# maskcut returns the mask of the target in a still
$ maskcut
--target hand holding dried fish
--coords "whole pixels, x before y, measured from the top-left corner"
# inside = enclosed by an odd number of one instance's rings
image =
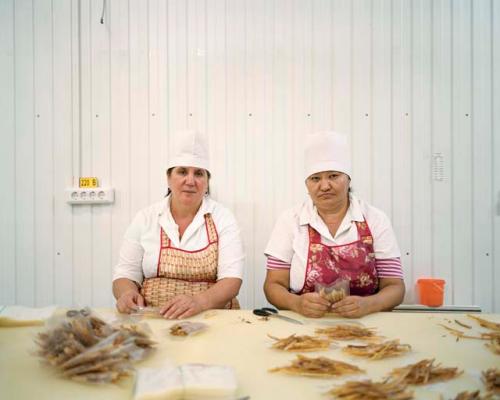
[[[327,291],[324,287],[319,290],[319,295],[327,300],[332,304],[337,302],[343,299],[347,296],[346,291],[344,288],[332,289],[331,291]]]
[[[373,360],[377,360],[385,358],[397,356],[407,352],[411,350],[411,346],[408,344],[400,344],[398,339],[394,340],[388,341],[379,344],[355,345],[349,345],[343,348],[343,351],[351,355],[366,357]]]
[[[488,391],[491,392],[495,394],[500,394],[500,371],[496,368],[491,368],[487,370],[482,372],[482,379]]]
[[[420,385],[449,380],[454,378],[463,373],[464,372],[455,367],[442,367],[438,364],[434,365],[434,359],[424,359],[414,364],[410,364],[404,367],[394,369],[390,374],[394,378],[408,384]]]
[[[375,328],[366,328],[350,324],[345,324],[343,325],[337,325],[332,327],[315,329],[317,334],[322,334],[327,336],[331,339],[344,340],[351,340],[355,339],[362,340],[377,340],[381,338],[375,335]]]
[[[291,365],[282,367],[277,367],[269,370],[269,372],[282,372],[293,375],[298,375],[316,377],[328,377],[359,373],[364,372],[365,371],[354,365],[324,357],[311,358],[301,355],[297,355],[297,359],[293,360]]]
[[[314,351],[328,349],[330,345],[331,341],[330,340],[322,339],[318,337],[314,337],[306,335],[298,336],[294,334],[282,339],[269,335],[268,336],[276,342],[272,344],[272,348],[281,350],[290,351]]]
[[[349,381],[340,386],[331,389],[328,393],[338,399],[355,400],[408,400],[413,399],[413,393],[406,390],[407,389],[407,385],[401,382],[387,380],[380,382],[374,382],[370,380],[366,380],[362,381]]]
[[[63,375],[75,380],[100,383],[115,382],[123,376],[129,375],[132,368],[130,361],[144,358],[148,350],[155,344],[144,330],[138,326],[120,327],[115,328],[93,315],[89,309],[68,311],[66,318],[51,321],[52,327],[45,332],[39,333],[35,341],[40,348],[38,355],[44,358],[47,362],[61,371]]]

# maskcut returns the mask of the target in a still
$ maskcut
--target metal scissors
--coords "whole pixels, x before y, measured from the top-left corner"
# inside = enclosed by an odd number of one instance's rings
[[[273,317],[288,321],[297,324],[303,325],[304,323],[301,321],[279,314],[278,310],[270,307],[262,307],[264,308],[255,309],[253,310],[253,314],[264,317]]]

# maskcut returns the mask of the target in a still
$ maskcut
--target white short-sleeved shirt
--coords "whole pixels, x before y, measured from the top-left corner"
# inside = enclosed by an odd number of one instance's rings
[[[205,197],[195,217],[184,233],[181,240],[179,237],[179,228],[172,216],[170,209],[170,195],[167,198],[138,212],[125,234],[119,256],[119,260],[113,271],[113,279],[126,278],[141,284],[144,278],[156,277],[160,250],[160,229],[162,228],[170,239],[172,246],[183,250],[192,251],[200,250],[208,245],[208,240],[204,217],[205,213],[210,213],[217,230],[219,242],[219,250],[217,274],[217,280],[232,277],[242,279],[244,261],[245,257],[239,228],[233,214],[226,208],[209,198]]]
[[[373,237],[375,256],[377,260],[396,258],[400,257],[400,251],[389,219],[382,211],[360,200],[354,195],[350,194],[350,204],[346,214],[334,237],[330,233],[327,226],[319,215],[316,208],[310,198],[303,203],[284,212],[279,218],[274,228],[269,241],[265,250],[265,254],[290,264],[290,287],[293,292],[299,292],[303,287],[305,276],[309,243],[308,224],[320,233],[323,244],[330,246],[347,244],[359,240],[356,222],[366,220]]]

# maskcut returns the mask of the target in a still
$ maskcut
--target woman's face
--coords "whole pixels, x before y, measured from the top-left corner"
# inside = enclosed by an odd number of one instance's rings
[[[317,208],[324,209],[329,209],[338,207],[348,200],[348,194],[350,179],[347,174],[335,171],[323,171],[309,176],[306,180],[306,186],[313,202]]]
[[[169,177],[167,175],[168,185],[172,193],[172,198],[188,206],[198,207],[208,189],[208,174],[206,170],[201,168],[180,166],[173,168]]]

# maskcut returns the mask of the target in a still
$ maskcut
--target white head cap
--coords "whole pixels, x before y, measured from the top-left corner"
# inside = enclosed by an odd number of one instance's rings
[[[204,137],[198,131],[192,130],[176,131],[173,137],[174,144],[173,149],[174,149],[173,156],[168,160],[167,169],[178,166],[202,168],[209,171],[209,164],[208,145]]]
[[[351,174],[351,162],[350,149],[347,136],[343,134],[331,131],[319,132],[306,136],[305,161],[305,180],[311,175],[319,172],[328,171],[336,171],[346,173],[350,178]]]

